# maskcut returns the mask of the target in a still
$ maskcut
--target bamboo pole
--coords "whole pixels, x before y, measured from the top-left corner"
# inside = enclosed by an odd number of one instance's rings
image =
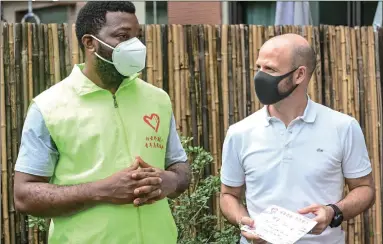
[[[72,67],[71,63],[70,52],[69,33],[69,31],[68,24],[64,23],[63,26],[64,50],[65,68],[65,73],[66,74],[62,75],[62,79],[66,78],[71,72]]]
[[[214,54],[213,43],[213,33],[215,33],[214,26],[208,25],[208,43],[209,63],[209,72],[210,80],[211,102],[211,128],[212,142],[212,146],[211,150],[213,158],[212,166],[212,170],[214,175],[218,175],[218,171],[217,158],[218,154],[217,150],[218,142],[217,137],[218,139],[217,122],[216,96],[217,96],[216,92],[214,72],[214,57],[213,52]],[[217,193],[215,197],[215,209],[219,210],[219,194]],[[220,223],[220,213],[221,212],[217,211],[218,223]]]
[[[321,30],[323,37],[323,56],[325,79],[325,105],[331,107],[333,107],[332,98],[331,93],[332,95],[332,83],[331,70],[332,72],[331,65],[329,59],[330,45],[331,45],[328,26],[327,25],[323,25],[321,26]]]
[[[319,27],[315,26],[317,27],[313,27],[314,34],[313,38],[314,38],[313,42],[315,53],[316,51],[316,64],[317,62],[316,68],[313,75],[316,76],[316,80],[317,86],[316,85],[317,93],[317,99],[318,103],[323,104],[323,98],[322,89],[323,89],[322,85],[323,81],[322,82],[322,77],[321,52],[321,45],[320,40]],[[300,29],[297,29],[297,34],[299,30]]]
[[[375,45],[374,47],[375,51],[376,77],[377,85],[376,83],[377,105],[377,115],[378,119],[377,124],[379,128],[378,129],[378,136],[379,140],[377,144],[378,144],[378,158],[377,163],[380,167],[379,170],[380,171],[376,173],[379,174],[379,178],[380,184],[381,184],[382,170],[381,164],[382,160],[383,153],[382,140],[383,142],[382,135],[382,114],[383,110],[382,106],[382,102],[381,77],[380,68],[382,60],[380,59],[382,44],[382,40],[379,40],[379,31],[380,33],[379,29],[378,31],[374,33],[374,41]],[[380,243],[380,239],[377,236],[376,240]],[[382,190],[381,185],[380,187],[379,191],[382,192]],[[380,206],[381,210],[382,206]]]
[[[247,115],[248,114],[247,109],[248,93],[246,92],[250,89],[248,87],[249,85],[248,80],[249,82],[248,71],[249,70],[248,63],[248,44],[247,46],[248,40],[248,35],[247,26],[245,27],[244,25],[240,25],[241,45],[241,55],[242,61],[241,59],[242,67],[241,73],[242,77],[241,84],[242,88],[240,92],[242,93],[240,97],[241,97],[241,102],[242,106],[241,111],[241,115],[240,119],[244,119]]]
[[[248,91],[249,95],[248,100],[249,106],[247,115],[252,114],[255,109],[255,103],[253,93],[254,93],[253,88],[253,79],[256,73],[256,68],[255,64],[256,60],[254,48],[255,46],[254,40],[255,42],[255,38],[252,38],[256,35],[254,26],[250,25],[249,28],[248,42],[249,58],[249,69],[251,80],[247,81],[249,82],[249,89]]]
[[[231,28],[232,50],[231,60],[232,62],[232,85],[233,105],[232,103],[233,109],[233,123],[239,120],[241,107],[239,94],[240,96],[240,81],[241,77],[240,70],[241,63],[240,50],[240,43],[239,26],[234,24]]]
[[[57,52],[58,54],[57,58],[58,57],[60,73],[60,80],[64,79],[66,76],[66,66],[65,55],[66,57],[65,43],[64,28],[63,24],[57,24],[57,44],[58,48]]]
[[[49,44],[50,44],[49,40],[48,27],[46,24],[42,24],[43,31],[44,47],[44,60],[45,60],[44,64],[44,68],[45,74],[44,79],[45,85],[45,89],[47,89],[49,88],[51,84],[50,67],[50,59]],[[74,33],[73,35],[75,35]]]
[[[185,88],[185,99],[184,97],[185,103],[185,107],[181,109],[185,109],[186,123],[186,135],[192,135],[192,131],[191,112],[191,100],[189,90],[190,92],[190,77],[189,62],[190,54],[187,52],[189,51],[188,44],[188,29],[187,31],[188,26],[184,26],[182,35],[183,41],[184,39],[183,44],[184,56],[182,70],[183,68],[183,74],[184,80],[183,80]]]
[[[22,72],[21,67],[22,33],[21,24],[16,22],[15,27],[15,72],[16,78],[15,76],[16,82],[16,102],[17,124],[17,133],[16,131],[17,139],[16,137],[17,143],[16,147],[18,148],[20,144],[22,128],[23,121],[22,108],[21,100],[22,88]],[[22,213],[19,216],[19,228],[21,233],[20,236],[20,240],[22,244],[27,243],[27,235],[26,231],[27,231],[25,223],[25,217]]]
[[[216,40],[217,68],[217,81],[218,105],[219,103],[218,110],[218,121],[220,126],[218,127],[219,133],[219,139],[222,145],[226,133],[224,123],[225,120],[224,115],[223,94],[223,81],[224,77],[222,75],[222,69],[224,66],[222,59],[222,29],[222,25],[218,25],[216,31]],[[220,147],[220,151],[222,150]]]
[[[228,68],[228,36],[228,32],[229,26],[227,25],[222,25],[221,44],[221,49],[222,65],[221,69],[222,75],[222,95],[223,117],[223,124],[224,132],[226,133],[228,129],[229,125],[229,87]]]
[[[204,40],[205,38],[203,25],[199,25],[198,27],[199,39],[199,61],[200,69],[201,91],[201,98],[202,108],[201,106],[202,120],[203,142],[202,144],[205,149],[205,150],[209,151],[209,141],[208,137],[209,133],[208,126],[208,112],[207,108],[208,104],[208,100],[206,92],[207,90],[206,76],[205,63],[205,49]],[[211,173],[210,166],[208,166],[205,170],[205,175],[210,175]]]
[[[344,26],[340,26],[340,49],[341,55],[337,57],[339,57],[340,58],[339,62],[341,65],[341,73],[342,81],[339,87],[341,90],[339,91],[342,91],[341,102],[343,110],[342,112],[349,115],[350,111],[348,109],[351,107],[347,106],[348,102],[348,81],[346,62],[346,43],[345,30]]]
[[[37,95],[39,92],[40,87],[39,86],[39,60],[38,53],[39,55],[38,44],[38,37],[37,26],[36,24],[32,24],[32,53],[31,51],[32,57],[32,77],[33,84],[32,82],[33,91],[32,95],[33,97]]]
[[[8,26],[6,23],[2,23],[1,27],[2,39],[0,44],[1,46],[1,53],[3,58],[1,60],[3,68],[0,69],[1,74],[0,77],[1,81],[0,86],[0,107],[1,133],[1,150],[2,182],[2,223],[4,234],[4,244],[11,244],[10,227],[8,207],[8,175],[7,154],[6,130],[6,126],[5,95],[5,84],[4,82],[7,77],[5,73],[8,69],[9,61],[9,47],[5,44],[8,39]]]
[[[169,92],[169,83],[168,79],[169,65],[167,56],[168,54],[168,29],[166,25],[161,25],[161,41],[162,61],[162,75],[163,83],[162,81],[163,88],[168,94]]]
[[[33,27],[31,23],[28,23],[28,27],[27,31],[28,35],[28,44],[27,42],[28,48],[27,47],[28,53],[28,79],[27,83],[28,89],[28,104],[33,97],[33,89],[34,91],[33,82],[33,57],[32,48],[33,44],[32,41]]]
[[[151,47],[152,51],[151,51],[152,69],[152,81],[151,79],[150,83],[158,87],[157,81],[158,73],[157,53],[158,52],[157,47],[158,40],[157,37],[157,32],[156,25],[152,25],[150,26],[151,30],[151,34],[152,42]]]
[[[360,121],[360,101],[359,92],[358,73],[358,66],[356,42],[356,33],[354,28],[350,28],[351,51],[352,57],[352,80],[354,88],[354,92],[353,97],[354,101],[355,115],[357,120]]]
[[[199,38],[198,27],[199,26],[196,25],[192,26],[193,48],[194,70],[195,87],[194,92],[195,90],[196,100],[196,108],[198,112],[197,111],[196,117],[197,129],[196,136],[197,134],[197,139],[196,143],[199,145],[203,145],[202,130],[203,130],[202,125],[201,105],[201,88],[200,90],[201,82],[200,62],[199,59]]]
[[[172,26],[170,25],[169,24],[167,28],[168,30],[168,73],[169,95],[170,96],[173,108],[175,107],[174,97],[175,99],[174,90],[174,68],[173,64],[174,60],[173,56],[174,50],[173,52],[174,47],[173,38]]]
[[[48,24],[48,42],[49,60],[49,71],[50,77],[49,75],[50,81],[49,87],[55,84],[55,74],[54,76],[55,71],[54,54],[53,34],[52,29],[52,24]]]
[[[364,99],[363,103],[364,115],[363,113],[364,118],[365,132],[366,138],[371,138],[370,118],[369,114],[369,108],[371,105],[371,98],[369,94],[368,85],[367,87],[368,79],[368,50],[367,46],[368,44],[366,39],[367,37],[366,29],[363,26],[360,30],[361,48],[362,63],[363,79],[363,83],[360,84],[363,89],[363,95]],[[371,209],[366,211],[365,216],[369,216],[365,221],[365,226],[368,231],[365,235],[366,243],[374,243],[373,236],[370,231],[374,231],[374,218],[373,216],[375,212],[374,205]],[[369,152],[371,152],[370,140],[366,140],[367,147]],[[374,161],[372,161],[372,167],[374,167]]]
[[[43,25],[38,24],[37,29],[37,52],[38,57],[37,58],[38,60],[36,64],[33,65],[38,65],[38,69],[37,74],[38,80],[34,81],[39,84],[38,85],[38,90],[36,90],[36,95],[40,93],[45,90],[45,77],[44,68],[45,64],[44,53],[44,36],[43,38],[44,32]]]
[[[189,64],[189,71],[190,75],[189,82],[189,94],[190,98],[191,116],[191,122],[192,132],[191,134],[193,138],[193,146],[197,145],[198,136],[197,131],[198,133],[197,116],[196,99],[195,88],[194,59],[193,54],[194,50],[193,46],[193,35],[191,26],[187,26],[187,47],[189,59],[188,58]]]
[[[160,25],[156,25],[156,34],[157,44],[156,42],[157,48],[156,46],[157,52],[157,62],[158,66],[157,81],[157,87],[163,89],[163,67],[162,58],[163,60],[162,53],[162,43],[163,41],[161,37],[161,27]]]
[[[182,109],[180,110],[181,114],[181,129],[182,135],[187,135],[187,120],[186,116],[187,108],[186,110],[187,98],[186,93],[187,93],[186,89],[186,85],[185,74],[186,70],[184,67],[185,57],[184,46],[185,48],[184,30],[183,28],[180,24],[178,27],[178,32],[180,44],[179,46],[180,64],[181,68],[180,73],[180,80],[178,81],[180,84],[180,105]]]
[[[79,63],[79,45],[76,34],[76,28],[75,24],[73,24],[71,30],[71,40],[72,46],[71,44],[72,53],[72,57],[71,62],[72,60],[72,66]]]
[[[147,51],[146,70],[146,79],[148,83],[153,84],[154,80],[153,79],[154,67],[153,60],[154,62],[153,55],[153,30],[152,25],[147,25],[145,29],[145,38]]]
[[[371,139],[372,147],[372,160],[374,160],[374,179],[376,191],[375,212],[375,234],[374,238],[381,243],[382,233],[382,222],[381,199],[381,186],[380,179],[379,148],[378,141],[379,143],[378,135],[377,131],[379,130],[378,119],[378,102],[376,90],[377,84],[375,66],[375,52],[374,31],[372,26],[369,27],[367,27],[368,39],[368,46],[369,64],[368,62],[370,80],[369,81],[369,93],[371,97],[371,105],[370,110],[372,135]]]
[[[233,78],[233,72],[232,70],[233,66],[231,60],[232,58],[233,60],[232,51],[233,53],[232,48],[233,43],[235,44],[234,34],[233,33],[234,29],[233,26],[229,26],[228,29],[228,34],[230,33],[230,35],[228,35],[228,40],[227,46],[228,54],[227,53],[228,61],[228,71],[227,69],[228,75],[228,114],[229,126],[234,123],[234,105]]]
[[[16,242],[16,238],[15,233],[19,234],[20,229],[16,229],[16,213],[14,208],[13,179],[13,170],[17,155],[17,132],[16,109],[16,86],[15,63],[14,40],[14,28],[13,24],[9,24],[8,29],[8,44],[9,70],[4,72],[8,75],[5,80],[6,84],[7,104],[8,111],[6,108],[7,124],[7,145],[8,167],[8,177],[9,205],[10,227],[11,243],[13,244]]]
[[[61,79],[60,59],[60,55],[59,51],[60,47],[59,48],[58,31],[58,24],[51,24],[52,34],[53,51],[54,75],[54,84],[57,84]]]
[[[174,51],[173,55],[174,61],[173,66],[174,76],[173,74],[174,80],[174,86],[175,92],[174,90],[175,100],[175,118],[177,126],[177,131],[180,132],[181,130],[180,125],[181,127],[181,108],[180,104],[181,96],[180,98],[181,92],[180,94],[181,89],[180,84],[180,65],[179,44],[179,36],[177,32],[178,27],[176,26],[178,25],[172,25],[173,45],[173,51]]]

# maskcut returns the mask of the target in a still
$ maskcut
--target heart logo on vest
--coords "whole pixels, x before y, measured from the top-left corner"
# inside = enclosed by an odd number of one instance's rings
[[[160,117],[156,114],[154,113],[150,115],[151,116],[145,115],[143,118],[144,122],[147,124],[157,132],[160,124]]]

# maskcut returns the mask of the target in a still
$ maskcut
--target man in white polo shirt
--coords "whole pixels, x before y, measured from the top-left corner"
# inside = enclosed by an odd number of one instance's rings
[[[358,122],[353,118],[312,101],[307,95],[307,87],[316,65],[316,54],[303,37],[293,34],[286,34],[269,39],[261,48],[257,62],[259,70],[254,79],[257,96],[264,107],[243,120],[231,126],[227,132],[222,152],[221,189],[220,207],[225,217],[233,224],[257,225],[255,218],[261,211],[274,204],[305,215],[312,215],[318,223],[309,234],[305,235],[298,244],[345,244],[345,238],[340,223],[353,218],[373,205],[375,198],[375,192],[371,166],[363,134]],[[242,231],[241,243],[267,243],[258,237]],[[343,198],[344,179],[350,190],[349,194]],[[241,195],[246,187],[246,207],[242,204]]]

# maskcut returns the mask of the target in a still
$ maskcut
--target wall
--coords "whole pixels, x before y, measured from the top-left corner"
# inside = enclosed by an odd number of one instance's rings
[[[168,1],[168,23],[171,24],[221,24],[221,2],[217,1],[218,2],[178,2]]]

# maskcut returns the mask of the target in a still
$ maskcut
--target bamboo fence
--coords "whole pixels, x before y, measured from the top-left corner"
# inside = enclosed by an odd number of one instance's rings
[[[167,91],[171,98],[178,130],[180,134],[193,137],[193,145],[201,145],[212,153],[214,161],[211,167],[205,169],[206,174],[218,174],[221,162],[221,148],[225,134],[229,126],[261,108],[252,80],[257,68],[255,64],[261,45],[269,38],[285,33],[298,33],[305,37],[316,50],[318,65],[309,87],[308,93],[313,100],[354,117],[360,122],[365,136],[372,164],[376,188],[376,203],[370,210],[343,224],[347,239],[347,243],[364,244],[382,243],[381,183],[382,171],[381,166],[383,146],[382,141],[382,97],[380,75],[383,53],[383,34],[374,32],[372,26],[351,28],[342,26],[266,26],[244,25],[197,25],[193,26],[173,25],[143,25],[141,40],[147,45],[147,65],[141,76],[146,81]],[[26,217],[16,212],[13,205],[13,170],[19,148],[23,123],[31,98],[58,82],[69,74],[74,64],[84,62],[84,55],[78,45],[74,27],[63,24],[1,24],[0,61],[1,70],[0,79],[0,128],[1,148],[2,243],[9,244],[19,243],[40,244],[45,243],[45,235],[35,227],[29,229]],[[212,202],[212,210],[220,217],[217,194]]]

